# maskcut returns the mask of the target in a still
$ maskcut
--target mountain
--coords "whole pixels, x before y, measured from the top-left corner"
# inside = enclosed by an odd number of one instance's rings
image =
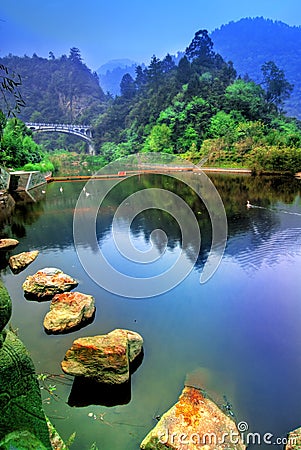
[[[120,94],[120,83],[123,76],[128,73],[135,79],[135,72],[136,68],[139,64],[131,60],[127,59],[116,59],[108,62],[101,66],[96,71],[98,75],[100,85],[104,92],[107,92],[115,96]]]
[[[111,60],[99,67],[96,71],[98,75],[104,75],[108,72],[106,71],[111,71],[115,69],[116,68],[120,68],[124,69],[130,67],[134,65],[138,65],[135,61],[125,58],[121,59],[117,59]]]
[[[285,103],[285,108],[289,116],[295,116],[301,119],[301,86],[300,71],[301,49],[301,27],[293,27],[279,21],[274,21],[260,17],[255,18],[245,18],[235,22],[231,22],[212,32],[210,36],[214,44],[214,49],[227,61],[231,60],[239,75],[243,76],[247,74],[252,79],[259,84],[262,80],[261,66],[266,62],[274,61],[278,67],[284,71],[287,80],[294,85],[294,89],[289,100]]]

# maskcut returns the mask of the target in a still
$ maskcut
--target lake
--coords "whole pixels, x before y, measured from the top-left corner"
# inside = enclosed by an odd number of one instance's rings
[[[188,375],[221,405],[227,397],[238,421],[247,422],[250,432],[273,434],[272,441],[286,436],[289,431],[301,425],[301,217],[300,180],[276,177],[257,177],[233,174],[210,174],[210,179],[221,196],[227,220],[227,228],[216,232],[228,235],[224,253],[222,244],[214,250],[221,260],[209,278],[201,284],[199,279],[205,269],[213,236],[211,220],[223,219],[214,207],[210,214],[200,198],[187,185],[198,185],[198,174],[184,174],[182,180],[165,175],[148,174],[126,178],[110,190],[99,211],[94,212],[103,193],[104,181],[96,180],[85,189],[84,182],[50,183],[40,201],[17,206],[14,214],[1,222],[1,235],[15,237],[21,242],[12,253],[37,249],[40,253],[37,259],[21,273],[14,275],[2,260],[1,276],[13,300],[12,325],[29,350],[38,373],[54,375],[46,380],[42,392],[45,411],[65,440],[76,431],[73,450],[88,450],[94,442],[100,450],[134,450],[156,423],[156,416],[160,416],[176,402]],[[144,356],[140,365],[132,375],[130,384],[111,399],[110,405],[98,393],[86,391],[73,384],[73,377],[63,375],[59,364],[75,338],[106,333],[116,328],[126,328],[140,333],[144,340]],[[21,288],[25,278],[43,267],[57,267],[80,281],[77,290],[95,296],[96,308],[95,321],[80,330],[65,335],[46,335],[42,320],[49,309],[49,302],[27,301]],[[176,217],[171,216],[172,204],[161,192],[166,190],[181,195],[192,212],[202,233],[199,243],[196,231],[181,223],[188,231],[184,240]],[[155,284],[151,285],[143,298],[143,283],[168,271],[172,265],[173,272],[161,294]],[[145,203],[150,208],[142,212],[146,193],[142,193],[141,212],[134,210],[135,196],[131,200],[131,194],[153,188],[152,195]],[[111,267],[125,275],[120,281],[102,267],[97,258],[99,248]],[[125,253],[135,247],[138,260],[122,255],[116,246],[116,238]],[[160,197],[167,210],[157,209],[153,206]],[[139,257],[150,254],[150,263],[139,261]],[[73,220],[76,206],[75,240],[74,245]],[[90,232],[95,215],[95,236]],[[187,276],[180,271],[187,266]],[[248,199],[253,208],[245,207]],[[158,228],[165,231],[151,233]],[[257,443],[248,448],[259,448]],[[182,264],[175,265],[179,257]]]

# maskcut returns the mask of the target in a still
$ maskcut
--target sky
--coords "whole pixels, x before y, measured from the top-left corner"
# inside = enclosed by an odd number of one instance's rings
[[[143,0],[47,0],[10,0],[2,3],[0,7],[0,58],[11,53],[19,56],[36,54],[47,58],[51,50],[56,57],[69,53],[71,47],[79,48],[84,63],[93,71],[110,60],[127,58],[136,62],[148,64],[154,54],[161,59],[168,53],[173,54],[185,50],[199,29],[206,29],[210,32],[224,24],[246,17],[263,17],[297,26],[301,26],[301,0]]]

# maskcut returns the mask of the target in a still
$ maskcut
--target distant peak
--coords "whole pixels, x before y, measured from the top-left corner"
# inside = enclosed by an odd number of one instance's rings
[[[112,71],[116,68],[123,68],[130,67],[134,65],[138,65],[138,63],[132,60],[126,58],[122,58],[120,59],[113,59],[102,65],[97,69],[97,73],[100,74],[104,74],[108,71]]]

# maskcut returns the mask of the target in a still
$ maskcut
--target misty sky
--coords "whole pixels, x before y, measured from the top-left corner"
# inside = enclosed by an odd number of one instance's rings
[[[162,59],[167,53],[174,54],[178,51],[184,50],[191,41],[196,31],[200,29],[206,29],[210,32],[224,24],[245,17],[253,17],[260,16],[284,22],[290,25],[301,26],[301,0],[151,0],[147,2],[140,0],[87,0],[83,1],[73,0],[11,0],[0,5],[0,57],[10,53],[21,56],[35,53],[46,58],[51,50],[57,57],[68,53],[71,47],[79,47],[84,62],[93,70],[112,59],[128,58],[139,63],[144,62],[148,64],[153,54]]]

